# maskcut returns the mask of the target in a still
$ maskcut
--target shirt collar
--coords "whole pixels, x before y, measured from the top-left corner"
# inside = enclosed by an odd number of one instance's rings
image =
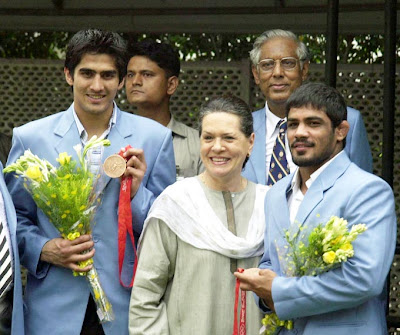
[[[172,115],[171,114],[171,118],[168,124],[167,123],[167,128],[171,130],[173,134],[174,136],[175,134],[185,138],[187,137],[187,134],[177,121],[176,121]]]
[[[74,106],[73,107],[73,115],[78,131],[78,132],[83,143],[85,143],[88,139],[88,135],[76,112]],[[117,116],[117,107],[115,102],[113,102],[113,112],[108,124],[108,128],[105,131],[101,136],[101,137],[105,138],[109,133],[112,127],[116,124]]]
[[[273,131],[276,127],[279,121],[283,120],[282,119],[271,112],[268,106],[267,101],[265,104],[266,117],[267,123],[267,128],[269,128]],[[287,118],[282,118],[285,119]]]
[[[340,155],[342,154],[343,150],[340,151],[340,152],[324,164],[310,175],[310,177],[305,183],[307,187],[307,189],[309,189],[313,183],[324,170]],[[291,185],[293,191],[300,188],[300,179],[299,168],[297,168],[295,172],[292,180]]]

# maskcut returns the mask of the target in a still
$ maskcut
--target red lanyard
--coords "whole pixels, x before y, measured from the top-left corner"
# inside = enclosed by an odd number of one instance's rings
[[[133,287],[134,277],[136,270],[138,261],[132,225],[131,199],[130,197],[132,178],[128,177],[122,176],[120,190],[119,198],[118,221],[118,252],[119,274],[119,280],[121,285],[125,287]],[[126,242],[127,234],[129,234],[134,250],[134,267],[131,281],[129,285],[125,285],[122,280],[121,276],[126,246]],[[123,153],[131,147],[129,144],[125,149],[125,151],[120,150],[119,155],[123,157]]]
[[[235,294],[234,312],[234,316],[233,335],[246,335],[246,291],[241,290],[241,303],[240,320],[239,331],[238,329],[238,325],[237,314],[239,295],[240,283],[239,279],[236,279]],[[241,273],[244,272],[244,269],[238,267],[237,271]]]

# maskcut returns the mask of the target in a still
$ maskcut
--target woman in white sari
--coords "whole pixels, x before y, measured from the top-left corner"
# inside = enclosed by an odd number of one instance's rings
[[[177,335],[215,335],[232,334],[234,317],[235,279],[233,273],[238,268],[257,267],[263,251],[263,241],[265,225],[264,214],[264,199],[267,187],[254,184],[241,176],[241,171],[251,152],[254,141],[252,115],[247,105],[239,98],[230,95],[209,100],[200,110],[201,157],[206,171],[195,177],[184,179],[167,188],[155,201],[146,220],[139,247],[139,261],[131,297],[130,307],[129,328],[130,334]],[[247,296],[247,335],[259,334],[261,315],[251,295]]]

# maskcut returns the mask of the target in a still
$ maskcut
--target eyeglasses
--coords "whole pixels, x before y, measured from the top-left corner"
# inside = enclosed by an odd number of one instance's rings
[[[294,69],[299,61],[297,58],[291,57],[283,57],[285,58],[277,59],[264,59],[260,61],[257,65],[259,69],[263,72],[271,72],[273,71],[275,67],[277,62],[279,62],[281,67],[285,70],[289,71]]]

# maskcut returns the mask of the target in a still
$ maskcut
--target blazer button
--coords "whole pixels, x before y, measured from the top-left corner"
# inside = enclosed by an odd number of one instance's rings
[[[95,236],[92,236],[93,241],[96,243],[100,240],[99,239],[97,235],[93,235]]]

